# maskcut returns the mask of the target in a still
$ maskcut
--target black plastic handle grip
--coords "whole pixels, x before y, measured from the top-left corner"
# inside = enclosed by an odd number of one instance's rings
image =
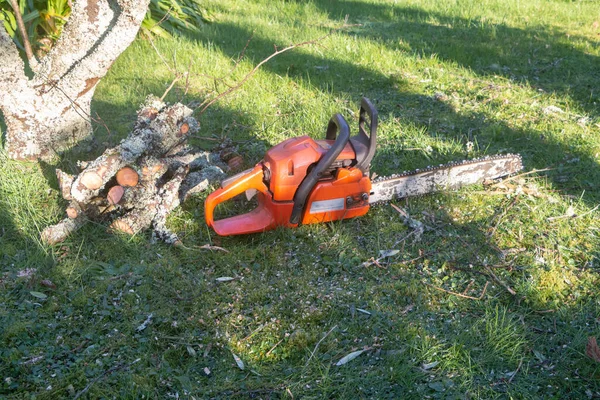
[[[344,127],[340,128],[340,125],[348,127],[348,125],[346,121],[341,114],[337,113],[330,120],[326,132],[326,137],[325,135],[326,140],[336,140],[338,130],[342,130]],[[349,133],[349,127],[348,129],[348,135]]]
[[[359,119],[359,131],[358,135],[352,138],[351,142],[355,150],[357,161],[356,167],[360,169],[365,173],[369,170],[370,164],[375,153],[376,147],[378,116],[378,112],[368,98],[362,97]],[[370,120],[369,125],[369,133],[365,130],[366,116],[367,114]]]
[[[335,141],[331,148],[327,152],[318,162],[308,175],[304,179],[298,188],[293,199],[294,204],[290,219],[290,224],[298,224],[306,203],[308,196],[323,173],[337,158],[348,142],[350,137],[349,127],[344,117],[340,114],[335,114],[329,122],[326,135],[326,139]],[[339,135],[335,134],[339,131]]]

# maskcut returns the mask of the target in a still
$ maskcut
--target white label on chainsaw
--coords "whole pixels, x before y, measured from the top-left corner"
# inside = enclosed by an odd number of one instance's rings
[[[345,208],[345,198],[337,198],[337,199],[317,201],[312,202],[310,210],[310,213],[313,214],[327,212],[342,210]]]

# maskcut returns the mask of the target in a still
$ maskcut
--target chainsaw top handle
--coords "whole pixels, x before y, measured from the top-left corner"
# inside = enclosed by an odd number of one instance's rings
[[[355,151],[357,163],[356,167],[360,169],[364,174],[368,174],[369,168],[374,155],[375,154],[376,146],[378,115],[377,111],[368,98],[362,97],[359,119],[359,131],[358,135],[351,138],[350,141]],[[369,134],[365,129],[366,118],[367,114],[369,118]]]
[[[299,186],[293,198],[293,206],[290,221],[291,224],[298,224],[302,215],[308,197],[313,188],[322,175],[331,165],[336,159],[342,151],[348,142],[350,137],[349,128],[347,122],[341,114],[335,114],[329,122],[326,133],[326,139],[335,141],[331,147],[312,169]],[[336,134],[339,130],[339,135]]]

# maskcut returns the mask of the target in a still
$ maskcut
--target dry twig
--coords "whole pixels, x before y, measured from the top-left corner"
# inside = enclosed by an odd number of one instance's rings
[[[510,384],[513,380],[516,375],[519,371],[522,365],[523,361],[523,359],[521,359],[517,368],[510,378],[507,383]]]
[[[133,365],[142,359],[138,358],[131,363],[125,364],[119,364],[110,368],[90,382],[85,388],[76,394],[73,400],[77,400],[82,396],[96,383],[100,380],[107,376],[112,374],[120,370],[129,368]]]
[[[481,300],[485,294],[488,286],[489,282],[486,281],[486,283],[479,297],[475,297],[466,295],[459,293],[454,292],[435,286],[426,282],[422,282],[426,285],[440,291],[459,297],[474,300]]]
[[[161,97],[160,96],[160,101],[163,101],[166,96],[174,86],[177,81],[182,78],[181,74],[177,74],[169,86],[165,91]]]
[[[494,226],[488,234],[488,238],[492,238],[494,235],[497,229],[508,212],[512,207],[516,204],[518,197],[514,197],[510,203],[501,213],[498,217],[496,224]]]
[[[269,356],[273,350],[274,351],[277,348],[279,344],[281,344],[284,339],[282,339],[278,341],[265,355],[265,356]]]
[[[518,178],[528,175],[540,172],[552,171],[555,168],[545,168],[543,169],[536,169],[519,174],[508,177],[499,182],[492,185],[491,184],[492,187],[501,185],[502,184],[508,182],[513,181]]]
[[[488,272],[489,276],[493,279],[499,284],[507,290],[511,295],[515,296],[517,293],[509,286],[498,278],[493,272],[490,267],[487,266],[485,267]]]
[[[315,347],[311,353],[311,354],[305,365],[305,369],[307,367],[317,350],[322,341],[334,330],[337,328],[337,325],[334,325],[318,342]]]
[[[556,220],[567,219],[565,218],[573,219],[580,218],[590,214],[594,212],[599,208],[600,208],[600,204],[598,204],[592,209],[582,214],[566,214],[561,216],[555,217],[550,217],[546,219],[551,222]]]
[[[349,25],[345,22],[341,27],[332,30],[328,33],[316,39],[293,44],[279,50],[275,45],[275,50],[272,54],[261,61],[248,73],[239,81],[235,84],[211,99],[207,99],[197,107],[200,108],[199,115],[203,114],[210,106],[222,98],[238,89],[266,63],[278,55],[296,48],[318,43],[328,37],[335,32],[353,25]],[[242,54],[245,52],[245,48]]]

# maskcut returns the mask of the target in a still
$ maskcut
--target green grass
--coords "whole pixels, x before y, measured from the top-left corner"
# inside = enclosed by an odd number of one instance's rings
[[[588,336],[599,336],[599,275],[600,131],[599,18],[595,1],[375,1],[205,1],[216,22],[202,27],[200,35],[154,41],[162,56],[181,71],[190,70],[189,88],[181,80],[167,97],[169,101],[199,101],[228,86],[208,77],[227,77],[228,84],[239,80],[277,47],[318,38],[342,24],[347,14],[350,27],[332,34],[317,45],[298,48],[267,63],[242,88],[198,116],[203,128],[193,144],[209,149],[214,142],[205,139],[228,136],[238,141],[248,167],[259,161],[266,150],[283,139],[307,133],[320,139],[332,114],[340,111],[355,129],[359,99],[367,95],[380,112],[379,144],[372,170],[380,175],[500,152],[520,152],[527,171],[546,169],[493,188],[478,187],[394,202],[429,227],[417,241],[390,205],[377,206],[360,219],[224,239],[205,228],[202,198],[189,201],[170,218],[170,227],[181,235],[186,249],[151,243],[147,234],[130,237],[109,235],[103,226],[89,225],[56,247],[45,247],[39,243],[39,230],[61,218],[63,207],[50,166],[15,163],[0,154],[0,398],[72,398],[93,382],[86,393],[89,398],[361,398],[590,398],[600,396],[600,366],[584,354]],[[137,41],[120,57],[98,88],[93,106],[110,130],[97,126],[98,152],[126,135],[146,94],[162,94],[174,77],[148,42]],[[379,267],[363,263],[391,248],[402,251]],[[360,349],[368,350],[344,366],[334,366],[343,356]],[[60,166],[71,169],[78,154],[65,155]],[[207,243],[224,247],[229,253],[197,249]],[[245,370],[237,368],[232,352],[244,360]],[[152,314],[151,323],[142,332],[136,329]],[[226,275],[236,280],[222,283],[215,280]],[[54,282],[56,290],[42,285],[44,279]],[[235,66],[250,37],[243,59]]]

